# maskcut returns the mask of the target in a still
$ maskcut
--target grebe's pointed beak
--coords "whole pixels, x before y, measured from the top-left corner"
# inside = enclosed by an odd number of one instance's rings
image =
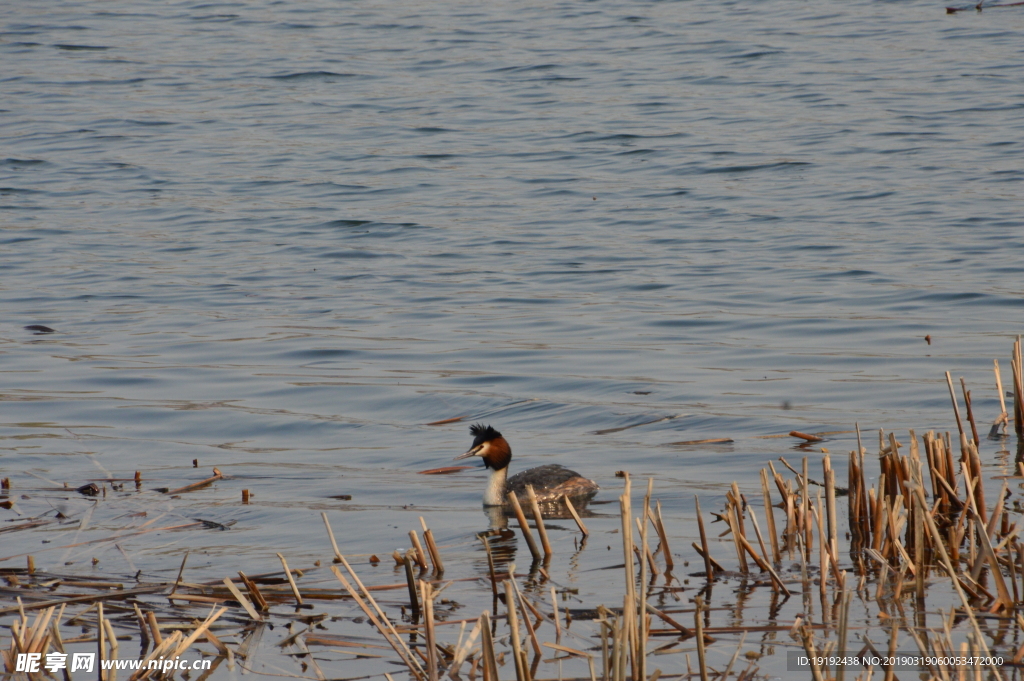
[[[459,460],[471,457],[479,454],[484,445],[479,445],[474,447],[468,451],[460,455],[456,456],[453,460]]]

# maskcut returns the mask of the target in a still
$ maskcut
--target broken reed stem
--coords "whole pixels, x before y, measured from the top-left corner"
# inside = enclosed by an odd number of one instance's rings
[[[812,632],[808,626],[805,624],[800,627],[799,632],[801,639],[807,655],[810,660],[810,664],[814,681],[825,681],[820,668],[817,662],[817,653],[814,645]]]
[[[420,588],[422,596],[425,624],[425,632],[427,652],[427,667],[428,681],[438,681],[438,663],[434,624],[432,587],[430,583],[424,580],[420,580]]]
[[[557,597],[557,593],[554,586],[550,586],[550,592],[552,604],[552,618],[556,631],[556,642],[560,642],[561,638],[561,629],[559,617],[559,611]]]
[[[292,592],[296,600],[297,606],[302,606],[303,602],[302,597],[292,575],[285,558],[280,552],[276,554],[280,560],[286,577]]]
[[[491,630],[491,623],[489,611],[484,611],[481,615],[479,621],[481,633],[481,652],[483,660],[483,669],[482,674],[485,681],[499,681],[496,658]]]
[[[711,564],[711,560],[704,523],[698,497],[695,494],[695,505],[702,550],[701,552],[705,565],[706,578],[709,583],[714,581],[714,572]]]
[[[517,611],[515,601],[515,592],[511,580],[505,580],[506,605],[512,651],[517,681],[529,681],[529,671],[521,644]]]
[[[424,518],[421,516],[419,517],[423,531],[424,539],[431,557],[431,561],[434,567],[434,571],[437,577],[441,577],[444,572],[444,565],[437,547],[431,530],[427,526]]]
[[[994,359],[994,371],[997,390],[1001,408],[1001,413],[998,421],[1005,422],[1008,418],[1006,407],[1004,391],[1001,379],[1001,374],[998,359]]]
[[[404,565],[410,602],[410,606],[412,613],[412,620],[418,621],[421,611],[416,586],[416,581],[413,573],[412,558],[407,551],[403,560]]]
[[[965,404],[968,420],[971,426],[973,438],[976,444],[980,444],[980,438],[978,432],[977,427],[973,413],[971,398],[971,393],[967,390],[964,378],[961,376],[960,381],[963,395],[965,400]]]
[[[771,500],[770,489],[768,483],[767,471],[761,468],[761,481],[764,506],[771,544],[773,563],[778,565],[781,561],[781,553],[779,548],[777,532]]]
[[[498,595],[497,588],[497,581],[494,566],[493,556],[491,550],[488,539],[484,534],[480,538],[484,546],[488,564],[488,568],[491,587],[493,597],[496,599]]]
[[[964,435],[964,431],[962,422],[956,398],[950,373],[946,370],[945,375],[949,392],[953,407],[959,433],[962,437]]]
[[[325,525],[333,550],[335,555],[334,560],[335,563],[341,563],[342,557],[329,522],[326,512],[322,512],[321,515]]]
[[[698,661],[701,681],[708,681],[708,674],[706,662],[706,656],[703,629],[703,599],[699,596],[694,599],[695,607],[695,624],[696,640],[698,655]]]
[[[146,611],[146,620],[151,633],[154,646],[158,646],[163,643],[163,639],[154,611]]]
[[[553,554],[547,534],[539,504],[534,490],[532,485],[527,485],[526,489],[535,523],[544,551],[544,556],[545,560],[549,559]]]
[[[1019,438],[1024,438],[1024,384],[1024,379],[1022,379],[1022,361],[1021,336],[1018,335],[1013,347],[1013,358],[1011,364],[1012,374],[1014,386],[1014,398],[1013,402],[1014,416],[1014,424],[1015,432]]]
[[[543,618],[538,611],[531,605],[527,602],[514,579],[509,579],[512,584],[525,626],[530,637],[532,646],[537,656],[541,655],[543,651],[537,638],[533,622],[530,617],[531,611],[539,620]]]
[[[222,581],[234,597],[245,610],[252,620],[262,623],[263,619],[257,612],[251,603],[231,580],[230,578],[226,578]]]
[[[534,562],[541,560],[541,555],[529,527],[519,501],[514,492],[508,492],[507,498],[512,507]]]
[[[653,557],[648,549],[648,517],[650,509],[650,501],[653,490],[653,477],[649,477],[647,489],[644,497],[642,519],[640,530],[640,541],[643,553],[648,560],[641,560],[640,571],[640,581],[643,591],[639,596],[642,601],[638,604],[639,632],[639,640],[636,645],[637,673],[640,679],[647,679],[647,655],[646,651],[649,632],[649,618],[646,613],[648,566],[652,573],[656,570]]]
[[[415,550],[415,559],[420,569],[425,571],[427,568],[426,555],[418,536],[418,535],[415,529],[409,531],[409,535],[412,546]]]
[[[583,536],[585,538],[589,536],[589,532],[575,508],[571,501],[567,495],[563,495],[563,500],[566,507],[569,511],[577,525]]]
[[[182,575],[190,552],[191,551],[187,549],[184,555],[178,572],[175,581],[173,589],[172,587],[171,595],[175,594],[181,581]]]
[[[97,633],[96,638],[98,653],[98,659],[100,663],[98,667],[98,677],[99,681],[106,681],[107,675],[103,663],[107,658],[106,652],[104,648],[104,641],[106,633],[104,625],[103,608],[102,601],[97,603]]]
[[[626,594],[631,603],[635,603],[635,576],[633,558],[633,546],[631,512],[631,482],[627,472],[625,478],[623,494],[619,497],[620,505],[620,518],[624,557],[624,570]]]
[[[666,565],[666,573],[671,572],[674,567],[674,561],[672,557],[667,535],[662,515],[660,499],[656,503],[656,526],[662,546],[662,552]]]

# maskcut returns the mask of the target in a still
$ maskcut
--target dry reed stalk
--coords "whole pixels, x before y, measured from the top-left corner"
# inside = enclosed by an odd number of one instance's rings
[[[252,620],[259,622],[263,621],[263,619],[248,600],[231,580],[230,578],[225,578],[223,582],[235,599],[245,610]]]
[[[480,619],[481,641],[481,655],[483,659],[483,669],[482,673],[484,681],[499,681],[496,658],[494,651],[493,639],[491,631],[491,623],[489,611],[484,611],[481,615]]]
[[[714,572],[722,573],[726,572],[725,568],[712,557],[706,555],[702,547],[694,542],[691,542],[691,546],[699,556],[703,559],[706,557],[709,559]]]
[[[769,554],[764,541],[752,507],[750,506],[744,496],[743,498],[743,503],[748,509],[750,513],[751,521],[755,531],[755,535],[757,539],[761,554],[767,563],[770,555]]]
[[[989,516],[985,500],[984,479],[980,457],[977,445],[971,442],[969,448],[972,476],[975,482],[975,496],[977,503],[977,510],[983,521],[987,524],[989,520]]]
[[[428,681],[437,681],[438,677],[438,665],[436,641],[434,628],[432,588],[430,583],[421,579],[419,585],[422,596],[425,624],[425,633],[427,652],[427,669]]]
[[[835,485],[835,472],[830,463],[828,469],[825,475],[826,509],[828,516],[828,544],[832,559],[836,561],[838,554],[838,539]]]
[[[620,521],[623,545],[624,561],[624,572],[626,584],[626,595],[631,602],[635,601],[635,576],[633,558],[633,545],[631,515],[631,482],[628,472],[625,476],[623,494],[619,496],[620,506]]]
[[[662,611],[647,603],[645,603],[646,611],[656,616],[680,632],[684,637],[688,638],[694,636],[695,632],[681,624]]]
[[[813,528],[810,519],[810,502],[808,468],[808,457],[802,457],[801,495],[801,519],[804,525],[804,548],[806,560],[810,560],[811,556],[810,552],[813,546]]]
[[[51,641],[56,651],[62,654],[67,654],[63,642],[60,631],[60,623],[66,606],[62,605],[56,616],[50,623],[51,637]],[[70,674],[66,666],[62,670],[64,681],[72,681]],[[148,645],[143,648],[143,653],[148,646]],[[144,625],[140,630],[144,631]]]
[[[746,538],[744,518],[744,511],[746,507],[746,502],[739,490],[737,482],[733,482],[731,485],[731,492],[732,498],[737,510],[736,516],[738,523],[738,527],[741,534]]]
[[[650,501],[653,490],[653,478],[649,478],[647,488],[643,502],[643,509],[640,531],[640,542],[644,553],[648,559],[648,564],[641,561],[640,570],[640,582],[644,589],[643,593],[638,596],[641,601],[637,604],[639,621],[638,638],[636,648],[637,674],[640,679],[647,679],[647,645],[649,634],[649,618],[646,613],[647,587],[647,566],[650,565],[650,570],[656,574],[656,569],[653,558],[648,547],[648,518],[650,511]]]
[[[179,585],[180,585],[182,576],[190,551],[187,549],[184,555],[178,572],[170,595],[172,595],[176,592]]]
[[[992,576],[996,584],[999,602],[1006,611],[1012,611],[1014,604],[1014,600],[1010,594],[1001,571],[999,563],[988,536],[980,522],[976,534],[981,552],[981,556],[978,562],[981,563],[983,559],[988,562]]]
[[[773,584],[773,589],[781,590],[787,597],[791,594],[767,559],[767,554],[762,540],[760,530],[752,507],[750,511],[751,518],[762,552],[764,552],[764,560],[760,560],[756,555],[754,558],[762,569],[768,572],[771,577]],[[750,544],[744,539],[745,544],[748,550],[752,551]]]
[[[737,513],[737,504],[728,499],[727,494],[727,507],[725,510],[725,519],[727,520],[734,542],[740,571],[745,574],[750,571],[746,561],[744,545],[745,538],[738,528]]]
[[[569,511],[577,525],[584,538],[589,537],[589,532],[575,508],[571,501],[567,495],[563,495],[563,501],[566,507]]]
[[[410,603],[410,607],[412,612],[412,620],[418,621],[421,611],[416,586],[416,581],[413,573],[412,558],[409,551],[404,556],[403,561],[406,577]]]
[[[817,654],[813,639],[813,635],[810,629],[807,625],[802,625],[799,630],[800,638],[809,659],[813,678],[816,681],[824,681],[821,668],[817,663]]]
[[[827,594],[827,588],[828,570],[830,561],[824,527],[824,521],[822,517],[822,506],[820,492],[817,501],[817,507],[812,506],[812,513],[818,529],[819,537],[819,590],[823,604]]]
[[[297,606],[303,606],[303,599],[291,573],[285,558],[280,552],[276,554],[281,562],[283,569],[289,585],[294,596],[295,597]]]
[[[541,560],[541,555],[528,525],[519,501],[514,492],[509,492],[507,497],[514,511],[523,535],[529,549],[534,562]]]
[[[323,520],[335,555],[334,560],[335,563],[340,563],[342,558],[341,554],[334,536],[331,526],[330,526],[326,512],[322,512],[321,515]]]
[[[538,533],[540,537],[544,553],[545,560],[548,560],[553,554],[544,523],[540,507],[534,489],[529,484],[526,488],[528,497]]]
[[[409,535],[412,547],[415,551],[415,555],[414,557],[420,569],[425,570],[427,569],[426,554],[419,539],[418,533],[414,530],[409,530]]]
[[[163,639],[157,619],[153,611],[148,611],[146,614],[147,621],[152,637],[155,646],[158,646],[163,643]]]
[[[430,555],[434,570],[435,575],[439,578],[444,574],[444,566],[440,554],[433,537],[432,531],[428,528],[424,519],[421,515],[419,519],[422,527],[424,539],[427,545],[427,549]]]
[[[489,575],[492,592],[493,597],[496,599],[498,595],[497,588],[497,581],[495,573],[493,557],[487,536],[479,536],[484,546],[488,564]]]
[[[698,595],[694,600],[695,606],[695,632],[698,655],[698,662],[701,681],[708,681],[708,674],[706,662],[706,655],[704,639],[702,612],[703,608],[703,599]]]
[[[1014,424],[1015,432],[1019,438],[1024,438],[1024,380],[1022,380],[1022,367],[1021,338],[1019,335],[1013,346],[1013,358],[1011,363],[1012,374],[1014,386],[1014,398],[1013,402],[1014,414]]]
[[[714,576],[704,523],[698,498],[695,494],[695,504],[698,523],[699,533],[701,541],[701,554],[704,560],[705,565],[706,577],[709,583],[714,582]]]
[[[269,611],[270,607],[264,596],[263,596],[256,583],[252,580],[243,572],[239,571],[239,576],[241,580],[246,587],[255,605],[258,606],[261,612],[265,612]]]
[[[838,650],[837,657],[841,660],[846,657],[846,650],[848,630],[849,612],[849,608],[852,592],[844,590],[841,595],[839,619],[839,627],[837,635]],[[839,664],[836,670],[836,681],[844,681],[845,671],[845,665]]]
[[[213,468],[214,475],[211,477],[198,482],[194,483],[172,490],[165,492],[166,496],[175,495],[196,490],[206,486],[218,480],[223,479],[223,474],[217,468]]]
[[[672,557],[667,535],[662,517],[660,500],[656,502],[656,515],[651,515],[651,519],[657,531],[661,545],[661,551],[666,564],[665,573],[671,572],[674,567],[674,561]],[[653,512],[648,510],[649,515]]]
[[[1007,413],[1003,386],[1002,385],[1000,368],[999,367],[998,359],[994,359],[994,368],[995,380],[1001,408],[1001,412],[1000,417],[996,420],[996,424],[1000,423],[1005,424],[1008,422],[1008,413]]]
[[[961,376],[960,381],[963,395],[965,400],[965,404],[968,420],[971,426],[973,439],[976,444],[980,444],[980,439],[972,409],[971,394],[966,388],[965,380]]]
[[[550,586],[550,593],[552,605],[552,620],[556,630],[556,642],[560,642],[561,638],[561,629],[559,617],[559,611],[557,597],[557,593],[554,586]]]
[[[637,555],[638,560],[642,560],[640,583],[644,586],[647,582],[644,571],[649,569],[651,576],[655,576],[659,573],[654,555],[647,546],[643,552],[643,556],[641,556],[641,549],[638,547],[634,547],[634,551]],[[639,517],[634,518],[637,530],[643,538],[645,529]]]
[[[946,370],[945,375],[949,392],[953,407],[958,429],[960,435],[964,435],[964,430],[956,398],[950,373]]]
[[[773,479],[784,501],[787,498],[788,494],[784,479],[782,477],[776,470],[772,461],[768,461],[768,465],[772,473]]]
[[[371,622],[395,651],[406,665],[413,676],[420,681],[425,681],[425,672],[419,662],[405,644],[405,643],[385,616],[382,622],[335,565],[329,566],[336,577]],[[363,589],[363,593],[367,596],[367,600],[373,603],[376,610],[381,611],[369,592]],[[347,561],[341,556],[344,563],[349,572],[358,583],[358,578],[348,565]]]
[[[778,543],[778,539],[771,499],[770,490],[768,484],[767,471],[762,468],[760,473],[764,508],[769,532],[769,536],[771,544],[773,563],[778,564],[781,562],[781,554]]]
[[[542,615],[524,598],[514,579],[509,579],[513,587],[526,629],[536,656],[540,656],[542,652],[540,644],[536,635],[535,627],[530,617],[530,611],[538,618],[538,623],[544,619]]]
[[[530,681],[529,670],[521,644],[517,611],[515,601],[515,591],[512,584],[512,580],[505,580],[505,586],[506,602],[510,632],[510,638],[517,681]]]

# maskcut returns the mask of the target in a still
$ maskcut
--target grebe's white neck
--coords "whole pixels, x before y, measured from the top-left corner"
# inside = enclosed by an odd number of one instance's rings
[[[507,467],[503,467],[496,470],[492,470],[483,498],[483,504],[486,506],[500,506],[505,503],[506,491]]]

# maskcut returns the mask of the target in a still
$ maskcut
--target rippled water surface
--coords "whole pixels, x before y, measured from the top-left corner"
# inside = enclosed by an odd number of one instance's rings
[[[939,2],[635,2],[310,2],[72,2],[11,4],[0,21],[0,372],[0,468],[17,489],[141,474],[154,487],[177,487],[203,478],[216,465],[232,479],[172,501],[151,492],[96,506],[108,520],[141,506],[233,524],[230,532],[193,532],[123,546],[136,566],[159,573],[188,546],[209,552],[194,567],[210,580],[244,560],[264,566],[277,550],[309,563],[326,549],[318,512],[328,509],[346,552],[390,552],[426,514],[443,543],[467,542],[488,523],[479,510],[484,472],[419,477],[466,449],[469,421],[491,422],[511,440],[517,467],[555,462],[578,468],[605,487],[598,500],[616,500],[619,469],[656,477],[657,494],[689,545],[694,493],[717,505],[730,481],[759,490],[756,471],[768,458],[803,456],[776,433],[844,431],[825,442],[840,461],[853,446],[852,429],[954,429],[943,371],[966,378],[980,422],[1000,412],[991,361],[999,357],[1007,384],[1010,346],[1024,310],[1023,13],[1014,9],[947,15]],[[41,492],[19,502],[28,517],[58,506],[80,514],[92,501]],[[3,555],[39,551],[39,535],[12,532],[3,539]],[[95,550],[39,552],[37,563],[86,562]],[[732,438],[726,446],[664,446],[704,438]],[[112,545],[99,556],[112,565],[123,558]],[[35,323],[57,330],[40,336],[22,328]],[[239,505],[242,488],[253,491],[253,504]]]

